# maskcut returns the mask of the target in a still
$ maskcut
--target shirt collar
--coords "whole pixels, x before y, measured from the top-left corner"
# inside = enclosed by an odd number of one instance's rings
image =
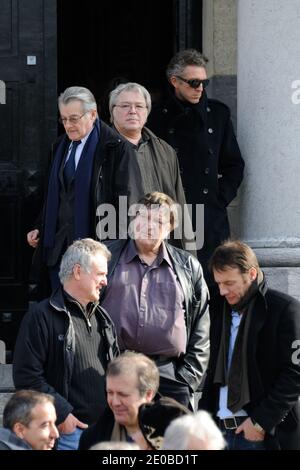
[[[88,139],[90,135],[94,128],[94,126],[89,133],[84,137],[81,140],[80,138],[81,142],[78,147],[83,148],[83,147]],[[69,150],[71,150],[71,147],[73,143],[73,141],[70,141]]]
[[[133,240],[129,240],[124,256],[124,260],[127,264],[131,262],[134,258],[139,257],[139,255],[135,244]],[[168,252],[166,246],[165,242],[162,242],[157,258],[155,264],[160,265],[164,259],[172,268],[172,263]]]

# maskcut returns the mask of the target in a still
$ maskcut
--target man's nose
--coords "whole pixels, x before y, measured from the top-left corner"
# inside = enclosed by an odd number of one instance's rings
[[[219,285],[219,289],[221,297],[222,296],[224,296],[228,294],[228,288],[225,287],[227,286],[223,286]]]
[[[110,400],[112,405],[112,406],[116,406],[120,405],[120,400],[118,396],[119,395],[113,395]]]
[[[57,439],[59,437],[59,433],[57,428],[54,424],[51,428],[51,432],[50,437],[54,439]]]

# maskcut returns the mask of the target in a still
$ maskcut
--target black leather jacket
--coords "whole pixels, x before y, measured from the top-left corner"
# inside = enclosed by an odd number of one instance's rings
[[[31,389],[54,395],[57,415],[57,424],[61,423],[73,409],[72,404],[68,402],[69,388],[70,388],[75,354],[75,333],[71,315],[65,304],[62,290],[60,287],[51,297],[37,304],[26,314],[20,328],[15,349],[13,365],[13,376],[15,387],[19,389]],[[102,364],[105,370],[108,361],[119,354],[114,325],[105,311],[98,305],[95,314],[101,328],[106,352],[106,364]]]
[[[186,353],[179,358],[174,360],[175,364],[175,376],[178,380],[187,384],[191,390],[196,391],[203,377],[207,367],[209,358],[209,330],[210,324],[208,304],[209,296],[207,287],[203,277],[202,268],[197,259],[192,255],[180,249],[166,243],[167,250],[172,261],[174,269],[184,293],[184,300],[185,318],[187,334],[187,344]],[[105,243],[112,253],[112,257],[108,267],[108,282],[112,275],[122,252],[128,241],[126,240],[118,240]],[[105,289],[102,294],[105,296]]]

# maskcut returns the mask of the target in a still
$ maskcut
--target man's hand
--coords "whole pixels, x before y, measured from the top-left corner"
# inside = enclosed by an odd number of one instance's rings
[[[58,425],[57,427],[60,433],[69,434],[71,434],[76,428],[76,427],[80,428],[85,429],[89,426],[88,425],[80,421],[71,413],[70,413],[65,420],[65,421]]]
[[[250,441],[264,441],[265,431],[258,431],[254,426],[250,418],[248,418],[236,429],[235,433],[238,434],[243,431],[245,439],[249,440]]]
[[[30,246],[34,248],[36,248],[39,242],[39,230],[37,229],[35,229],[31,231],[27,234],[27,241]]]

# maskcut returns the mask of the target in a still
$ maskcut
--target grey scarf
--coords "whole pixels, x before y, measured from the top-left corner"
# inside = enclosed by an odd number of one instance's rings
[[[264,282],[263,276],[260,271],[257,279],[253,282],[245,295],[237,305],[229,306],[226,301],[224,302],[223,315],[222,333],[215,374],[214,379],[214,383],[218,383],[222,386],[228,385],[228,401],[227,405],[228,409],[234,413],[241,410],[250,400],[250,393],[248,377],[247,349],[248,343],[249,330],[252,314],[257,292]],[[238,312],[243,315],[239,328],[235,343],[229,372],[227,369],[228,349],[229,345],[231,321],[231,310]]]

